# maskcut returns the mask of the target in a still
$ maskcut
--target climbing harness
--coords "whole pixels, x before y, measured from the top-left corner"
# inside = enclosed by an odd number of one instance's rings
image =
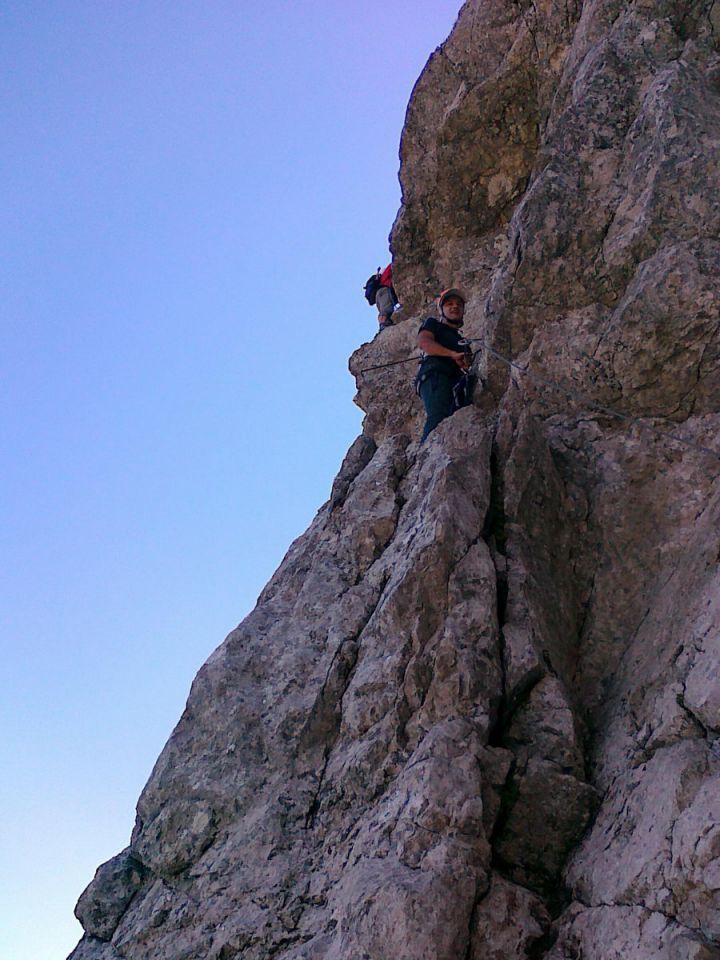
[[[637,426],[641,429],[652,433],[666,440],[672,440],[720,461],[720,452],[682,437],[677,434],[660,429],[649,424],[645,420],[618,411],[597,402],[563,385],[538,374],[528,366],[524,366],[506,357],[488,345],[480,338],[465,338],[470,342],[484,344],[473,355],[473,359],[479,353],[484,352],[516,371],[551,389],[561,392],[567,397],[589,408]],[[410,357],[404,359],[371,366],[358,371],[358,375],[363,375],[369,372],[409,362],[418,362],[421,357]]]
[[[453,400],[456,411],[471,404],[473,392],[477,379],[476,375],[472,373],[468,370],[463,372],[462,377],[453,385]]]

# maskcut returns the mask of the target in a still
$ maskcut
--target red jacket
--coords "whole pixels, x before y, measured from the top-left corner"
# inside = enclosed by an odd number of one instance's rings
[[[380,280],[381,286],[392,287],[392,264],[389,264],[384,270],[381,275]]]

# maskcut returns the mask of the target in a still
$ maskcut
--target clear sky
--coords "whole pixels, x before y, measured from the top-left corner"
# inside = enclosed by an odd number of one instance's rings
[[[409,93],[429,54],[451,29],[461,0],[142,0],[5,0],[0,11],[0,114],[4,148],[0,157],[0,419],[2,713],[0,812],[0,956],[5,960],[63,960],[81,933],[71,909],[98,865],[128,844],[135,801],[180,713],[197,668],[247,612],[287,548],[325,501],[341,458],[361,427],[346,357],[375,331],[375,313],[361,297],[368,273],[388,261],[387,236],[399,203],[397,149]]]

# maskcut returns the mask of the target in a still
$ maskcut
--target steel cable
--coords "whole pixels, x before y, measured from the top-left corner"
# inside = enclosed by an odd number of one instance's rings
[[[645,420],[616,410],[599,403],[559,383],[541,376],[527,366],[522,365],[506,357],[482,341],[482,338],[467,338],[469,342],[484,343],[474,354],[473,358],[483,351],[511,368],[545,386],[561,392],[571,399],[588,407],[631,424],[635,424],[641,429],[651,432],[664,439],[675,441],[712,457],[720,462],[720,452],[682,437],[677,434],[654,427]],[[415,356],[372,366],[357,371],[359,376],[371,371],[382,369],[410,362],[421,360],[423,358]]]

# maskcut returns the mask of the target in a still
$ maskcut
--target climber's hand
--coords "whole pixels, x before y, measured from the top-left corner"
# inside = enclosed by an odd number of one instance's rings
[[[462,370],[468,370],[470,365],[469,358],[467,354],[462,352],[453,353],[453,358],[458,365]]]

